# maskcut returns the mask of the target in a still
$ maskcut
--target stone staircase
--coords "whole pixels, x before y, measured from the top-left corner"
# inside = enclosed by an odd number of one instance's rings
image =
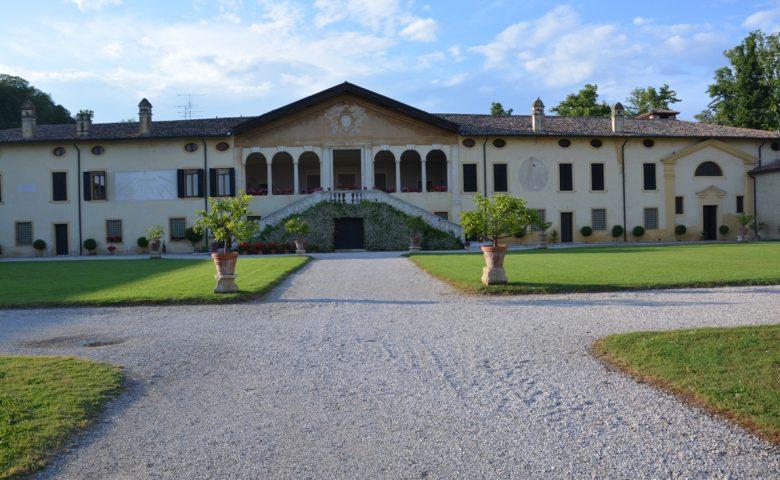
[[[366,201],[381,202],[387,204],[408,215],[420,217],[429,225],[437,229],[451,233],[457,237],[463,239],[463,231],[461,226],[440,217],[424,209],[384,192],[377,190],[341,190],[337,191],[322,191],[313,193],[299,200],[284,207],[261,219],[260,224],[261,230],[268,225],[275,225],[288,216],[300,213],[321,202],[332,202],[352,204],[356,204]]]

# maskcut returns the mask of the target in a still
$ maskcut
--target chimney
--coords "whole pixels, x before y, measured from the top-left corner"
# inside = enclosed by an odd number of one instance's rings
[[[76,116],[77,136],[85,136],[89,134],[89,128],[92,124],[93,110],[81,110]]]
[[[21,106],[21,115],[22,137],[25,139],[30,139],[34,137],[37,117],[36,114],[36,109],[33,103],[28,98]]]
[[[677,111],[668,109],[656,109],[647,112],[636,117],[637,119],[658,120],[676,120],[676,116],[681,112]]]
[[[612,132],[617,133],[622,133],[624,130],[624,122],[625,118],[624,113],[624,108],[620,102],[618,102],[611,108],[611,116]]]
[[[152,115],[152,104],[144,97],[138,105],[139,109],[139,119],[140,129],[139,131],[141,135],[148,135],[151,133]]]
[[[544,120],[545,116],[544,111],[544,105],[540,98],[537,98],[532,107],[532,128],[534,132],[544,132]]]

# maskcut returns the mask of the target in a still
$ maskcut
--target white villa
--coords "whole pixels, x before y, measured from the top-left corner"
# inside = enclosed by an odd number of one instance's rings
[[[459,234],[459,213],[471,209],[476,192],[489,196],[504,192],[522,197],[552,224],[559,242],[612,242],[611,227],[621,224],[628,233],[618,241],[634,241],[630,232],[635,225],[645,227],[644,241],[674,240],[676,224],[687,226],[686,239],[735,239],[739,227],[736,218],[739,213],[755,214],[765,225],[762,237],[780,238],[780,137],[779,133],[679,121],[674,111],[656,111],[638,118],[625,118],[621,104],[614,105],[611,118],[547,117],[540,99],[533,103],[531,115],[431,114],[346,82],[260,116],[152,122],[152,106],[145,98],[139,105],[139,122],[95,124],[85,115],[74,125],[37,125],[34,106],[28,102],[21,108],[22,128],[0,130],[0,247],[4,256],[33,256],[33,240],[41,238],[47,243],[47,255],[81,255],[84,239],[96,239],[100,253],[113,244],[120,254],[137,251],[136,241],[151,225],[165,225],[168,252],[192,250],[183,233],[195,221],[195,210],[207,208],[207,197],[233,196],[241,189],[254,196],[250,206],[262,223],[272,223],[321,201],[381,201],[422,218],[434,225]],[[590,225],[594,234],[584,238],[579,229]],[[718,231],[723,224],[730,228],[725,236]],[[361,245],[362,239],[354,238],[350,246]],[[527,236],[516,242],[534,242]]]

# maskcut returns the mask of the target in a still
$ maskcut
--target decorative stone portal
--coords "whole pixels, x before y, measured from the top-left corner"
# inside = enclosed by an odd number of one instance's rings
[[[335,224],[334,233],[334,248],[337,250],[355,250],[364,248],[364,226],[362,218],[339,218],[334,220]]]

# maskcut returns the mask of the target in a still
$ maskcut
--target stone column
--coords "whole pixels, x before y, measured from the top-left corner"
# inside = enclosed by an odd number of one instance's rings
[[[332,149],[328,147],[324,147],[323,152],[321,166],[321,184],[323,189],[333,189],[333,181],[332,174],[333,170],[332,165]]]
[[[397,194],[401,192],[401,170],[400,166],[401,159],[399,154],[395,158],[395,182],[396,186],[395,190]]]
[[[452,179],[450,184],[448,184],[448,188],[451,193],[451,221],[459,223],[459,215],[461,211],[461,187],[459,153],[459,145],[450,145],[450,153],[448,161],[448,180]]]
[[[421,156],[421,192],[427,192],[427,160],[426,158]]]
[[[365,178],[366,180],[362,187],[372,189],[375,187],[374,182],[374,178],[373,149],[370,147],[363,147],[363,154],[365,158],[364,165]]]
[[[300,191],[299,182],[299,158],[294,158],[293,161],[294,186],[294,195],[298,195]]]
[[[272,190],[272,163],[273,157],[276,152],[275,148],[261,148],[259,153],[262,153],[266,160],[267,166],[267,180],[268,196],[273,195]]]

